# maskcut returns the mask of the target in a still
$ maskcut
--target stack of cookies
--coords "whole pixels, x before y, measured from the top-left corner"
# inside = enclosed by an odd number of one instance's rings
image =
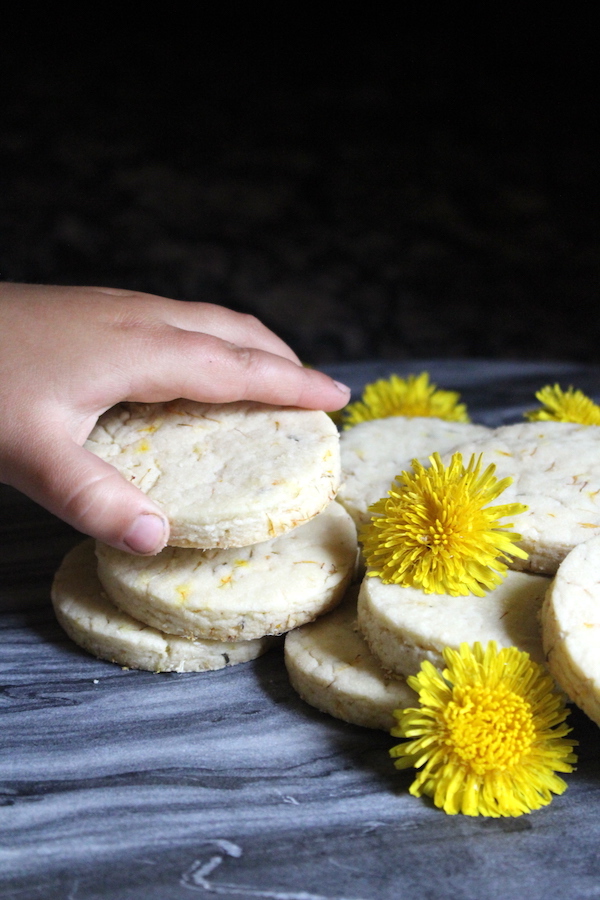
[[[438,451],[448,461],[453,452],[460,452],[466,461],[473,454],[483,454],[483,467],[494,462],[499,479],[510,474],[514,481],[499,502],[519,502],[529,507],[514,524],[529,559],[514,561],[514,569],[527,567],[528,571],[510,571],[499,586],[482,597],[427,594],[419,589],[383,583],[379,577],[364,577],[357,597],[350,594],[338,610],[312,625],[304,626],[286,638],[285,657],[291,682],[305,700],[320,709],[352,723],[388,730],[394,723],[392,709],[414,705],[416,698],[403,679],[417,673],[424,659],[441,668],[443,648],[494,640],[498,646],[514,646],[529,653],[533,661],[546,664],[563,690],[600,723],[600,666],[596,662],[594,627],[600,628],[600,597],[590,602],[591,583],[600,584],[600,515],[600,428],[568,423],[534,422],[493,429],[432,419],[394,417],[360,424],[341,435],[342,485],[338,498],[359,526],[369,520],[368,506],[388,492],[394,478],[417,457],[424,465],[431,454]],[[543,603],[544,634],[539,623]],[[573,605],[580,609],[573,622]],[[382,491],[384,476],[389,481]]]
[[[160,404],[123,404],[107,412],[99,421],[86,446],[115,467],[161,506],[171,525],[170,545],[155,557],[139,557],[86,540],[67,555],[55,577],[51,595],[58,620],[73,640],[95,655],[122,665],[156,671],[198,671],[218,668],[258,657],[282,634],[325,613],[340,602],[355,571],[357,551],[356,528],[350,515],[333,500],[340,482],[339,436],[331,420],[324,412],[272,407],[250,402],[204,404],[181,400]]]

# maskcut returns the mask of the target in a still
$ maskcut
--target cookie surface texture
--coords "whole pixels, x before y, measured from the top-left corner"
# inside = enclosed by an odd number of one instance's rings
[[[403,676],[416,674],[426,659],[439,668],[444,668],[442,652],[445,647],[458,648],[462,642],[473,644],[477,640],[484,646],[493,639],[500,648],[514,646],[529,653],[534,662],[543,663],[544,659],[538,615],[549,581],[547,577],[520,572],[510,571],[499,586],[482,597],[470,595],[456,597],[444,594],[426,594],[420,589],[392,584],[384,584],[379,577],[365,577],[360,588],[358,604],[358,624],[370,647],[384,668]]]
[[[114,466],[128,480],[134,483],[161,507],[172,525],[169,545],[204,548],[244,546],[271,539],[316,515],[328,504],[338,490],[340,474],[339,439],[336,427],[325,412],[269,406],[250,402],[207,404],[181,400],[166,403],[148,404],[128,403],[112,408],[101,417],[84,446]]]
[[[352,586],[341,604],[331,612],[312,623],[298,628],[286,635],[284,658],[291,684],[300,696],[310,705],[337,718],[352,724],[389,731],[396,723],[392,710],[418,705],[417,695],[402,678],[392,677],[384,672],[356,627],[356,586]]]
[[[58,621],[70,638],[81,647],[97,657],[126,667],[158,672],[197,672],[218,669],[257,658],[273,645],[273,639],[268,638],[245,642],[193,641],[166,634],[142,624],[114,606],[104,592],[96,574],[96,560],[93,540],[81,542],[66,555],[54,579],[51,592],[53,604]]]
[[[530,507],[514,521],[515,530],[523,536],[520,545],[530,554],[527,560],[514,559],[510,566],[553,575],[564,558],[574,547],[600,533],[600,427],[559,422],[529,422],[497,428],[488,438],[457,447],[463,454],[463,461],[467,462],[471,453],[483,453],[483,465],[496,464],[496,477],[513,476],[513,483],[498,499],[498,503],[517,501]]]
[[[367,507],[386,495],[393,481],[402,471],[411,469],[413,459],[417,458],[426,466],[428,457],[435,452],[443,453],[460,443],[481,438],[490,433],[490,429],[484,426],[452,422],[432,417],[395,417],[361,422],[340,434],[340,446],[342,469],[342,483],[337,498],[352,516],[358,527],[370,520]]]
[[[559,685],[572,701],[578,705],[596,724],[600,724],[600,538],[594,538],[573,549],[561,565],[547,592],[541,615],[543,646],[547,657],[548,667]]]
[[[340,601],[354,573],[357,551],[356,529],[351,518],[338,503],[331,502],[325,510],[305,524],[270,541],[241,548],[205,551],[170,547],[153,557],[136,557],[97,543],[98,573],[105,590],[117,605],[136,618],[169,633],[220,640],[242,640],[285,632],[326,612]]]

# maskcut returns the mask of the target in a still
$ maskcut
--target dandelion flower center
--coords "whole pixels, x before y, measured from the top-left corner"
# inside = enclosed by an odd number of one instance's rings
[[[482,594],[501,582],[507,570],[508,554],[526,559],[527,554],[515,544],[521,535],[508,531],[513,525],[500,523],[500,519],[522,513],[527,507],[515,503],[502,506],[489,505],[511,482],[510,478],[497,480],[494,465],[481,472],[481,458],[472,457],[466,469],[463,465],[461,455],[456,453],[446,468],[438,453],[430,457],[431,466],[427,469],[417,461],[413,461],[413,473],[403,472],[392,486],[387,496],[369,507],[371,519],[362,530],[360,536],[370,575],[379,576],[384,582],[418,587],[429,593],[447,593],[453,595]]]
[[[551,678],[543,668],[530,660],[528,654],[511,647],[498,650],[493,641],[485,649],[477,642],[472,648],[463,643],[458,651],[447,648],[442,652],[447,668],[441,673],[429,662],[424,662],[418,675],[409,677],[408,684],[418,693],[420,707],[394,711],[398,723],[391,733],[406,740],[389,751],[398,770],[414,766],[418,772],[409,790],[414,796],[429,795],[436,806],[451,814],[498,816],[517,816],[549,804],[553,794],[562,794],[567,784],[555,773],[572,771],[576,758],[573,750],[577,742],[565,736],[571,731],[565,722],[568,711]]]
[[[494,770],[505,770],[521,760],[531,747],[535,736],[530,704],[513,692],[502,686],[494,689],[479,685],[473,685],[454,690],[454,698],[444,711],[443,718],[447,731],[445,742],[461,761],[468,764],[473,772],[479,776]]]

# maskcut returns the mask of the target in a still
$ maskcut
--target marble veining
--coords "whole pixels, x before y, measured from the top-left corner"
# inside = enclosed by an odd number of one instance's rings
[[[0,897],[12,900],[101,900],[176,900],[195,896],[284,900],[400,900],[404,897],[461,898],[599,896],[600,730],[576,710],[571,717],[580,746],[580,762],[566,793],[545,809],[528,816],[499,820],[449,817],[406,792],[412,776],[395,772],[386,752],[395,740],[386,734],[347,725],[307,707],[290,688],[279,647],[255,661],[213,673],[157,675],[129,670],[94,659],[73,645],[56,624],[49,601],[49,585],[57,564],[79,535],[8,488],[0,490],[0,808]],[[363,382],[390,373],[429,370],[441,386],[460,389],[477,421],[512,422],[532,403],[532,391],[549,382],[571,383],[599,397],[600,370],[578,366],[505,363],[419,362],[331,368],[358,391]]]

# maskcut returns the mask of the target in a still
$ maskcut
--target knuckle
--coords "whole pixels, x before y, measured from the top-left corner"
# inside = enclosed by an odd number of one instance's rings
[[[63,503],[64,515],[68,520],[80,523],[83,531],[87,530],[86,526],[92,526],[105,518],[113,494],[122,477],[115,470],[114,473],[107,472],[96,475],[91,475],[76,483],[65,497]]]
[[[239,388],[243,389],[243,399],[258,399],[276,404],[296,405],[300,403],[306,388],[306,371],[291,362],[252,348],[243,347],[234,349],[237,361],[236,376]]]
[[[264,326],[260,319],[256,316],[250,313],[240,313],[241,321],[250,329],[254,331],[264,330]]]
[[[264,357],[260,352],[248,347],[232,346],[232,350],[235,360],[236,369],[247,379],[255,379],[259,377],[264,377],[266,367]]]
[[[262,321],[256,316],[250,313],[236,312],[237,324],[242,334],[246,335],[247,339],[261,339],[268,330]]]
[[[125,308],[121,310],[114,323],[116,328],[120,331],[135,336],[140,339],[144,339],[150,337],[154,338],[158,332],[164,330],[164,323],[160,321],[158,317],[150,314],[140,306],[135,305],[130,308]]]

